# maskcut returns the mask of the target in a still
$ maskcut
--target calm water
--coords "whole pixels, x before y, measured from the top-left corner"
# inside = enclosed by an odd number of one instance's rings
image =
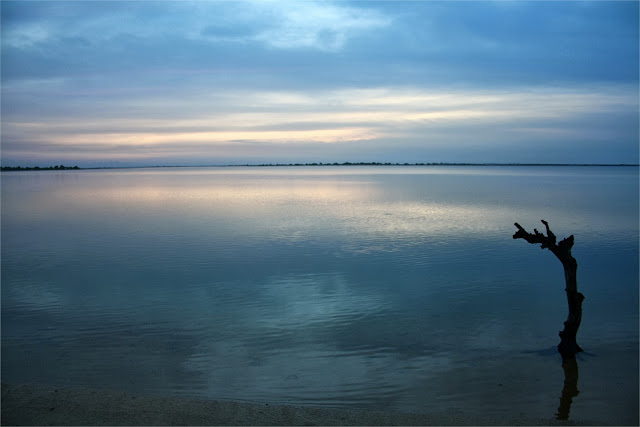
[[[572,400],[570,419],[638,424],[638,169],[634,167],[357,167],[245,168],[237,167],[2,173],[2,378],[3,382],[85,386],[177,395],[412,412],[455,411],[552,417],[558,410],[565,377],[555,346],[567,312],[562,265],[550,252],[513,238],[516,220],[531,232],[545,218],[559,239],[574,233],[580,291],[586,296],[579,342],[587,352],[578,356],[580,394]]]

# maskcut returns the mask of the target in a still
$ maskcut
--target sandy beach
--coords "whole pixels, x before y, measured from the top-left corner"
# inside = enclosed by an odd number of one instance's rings
[[[528,418],[520,416],[488,417],[470,416],[460,413],[412,414],[368,411],[355,411],[338,409],[218,400],[206,400],[144,395],[126,392],[104,391],[75,388],[56,388],[32,385],[12,385],[2,384],[2,425],[206,425],[439,425],[594,425],[586,421],[575,420],[563,422],[551,418],[545,419]]]

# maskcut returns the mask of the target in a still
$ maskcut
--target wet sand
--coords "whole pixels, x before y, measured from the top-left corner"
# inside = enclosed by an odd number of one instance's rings
[[[218,400],[209,400],[143,395],[126,392],[103,391],[77,388],[58,388],[30,385],[12,385],[2,384],[1,424],[6,425],[299,425],[303,426],[316,425],[591,425],[591,423],[575,421],[561,422],[552,418],[545,419],[527,418],[506,414],[502,417],[492,417],[472,416],[459,413],[413,414],[369,411],[357,411],[338,409]]]

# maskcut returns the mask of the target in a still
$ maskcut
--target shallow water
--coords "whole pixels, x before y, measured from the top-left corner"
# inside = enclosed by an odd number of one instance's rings
[[[574,233],[580,291],[586,296],[579,342],[587,352],[578,358],[580,394],[572,399],[569,418],[638,424],[638,168],[632,167],[244,167],[18,172],[2,173],[2,382],[89,386],[178,395],[412,412],[452,410],[470,413],[516,413],[552,417],[558,410],[565,377],[555,346],[567,312],[562,266],[553,255],[512,237],[516,220],[530,232],[545,218],[559,239]]]

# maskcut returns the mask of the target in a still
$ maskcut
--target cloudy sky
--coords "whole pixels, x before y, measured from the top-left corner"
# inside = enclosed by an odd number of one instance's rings
[[[325,1],[305,0],[283,1],[1,1],[2,165],[44,165],[59,164],[84,166],[187,165],[286,162],[520,162],[637,163],[639,138],[638,37],[638,1]]]

